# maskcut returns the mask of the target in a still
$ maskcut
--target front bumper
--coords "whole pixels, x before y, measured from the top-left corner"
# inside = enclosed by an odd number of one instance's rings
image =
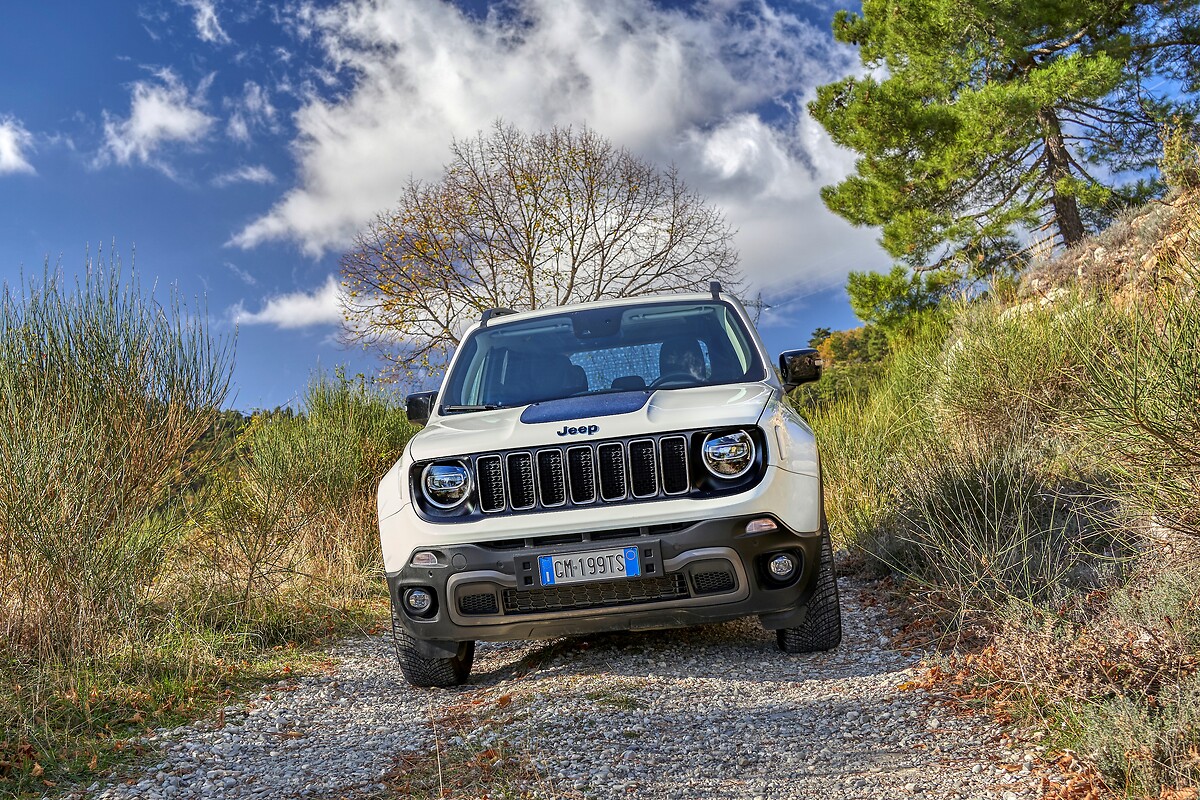
[[[799,626],[816,578],[823,532],[794,532],[777,520],[777,530],[747,534],[746,524],[759,515],[564,536],[433,547],[439,564],[431,567],[407,566],[386,576],[397,618],[429,658],[455,653],[458,642],[472,640],[496,641],[521,640],[610,631],[671,628],[759,615],[767,629]],[[643,577],[542,587],[537,572],[537,556],[638,547]],[[784,583],[771,579],[766,570],[766,556],[788,551],[800,561],[794,576]],[[431,615],[423,618],[405,612],[403,594],[409,588],[425,588],[437,598]]]

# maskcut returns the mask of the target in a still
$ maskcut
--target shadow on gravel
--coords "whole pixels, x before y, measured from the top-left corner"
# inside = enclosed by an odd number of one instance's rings
[[[478,643],[475,668],[470,683],[481,688],[531,675],[588,676],[601,673],[615,677],[642,678],[740,679],[759,682],[796,681],[800,673],[826,680],[868,677],[902,670],[907,659],[880,650],[876,637],[864,636],[851,624],[841,646],[830,652],[788,656],[777,649],[774,632],[763,630],[755,620],[747,619],[724,623],[661,631],[617,632],[556,639],[548,642]]]

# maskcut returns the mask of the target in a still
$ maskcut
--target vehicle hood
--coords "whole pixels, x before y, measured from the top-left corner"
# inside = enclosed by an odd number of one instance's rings
[[[739,384],[586,396],[543,402],[528,406],[455,414],[439,417],[415,436],[410,443],[410,456],[415,461],[486,451],[578,444],[589,441],[687,430],[756,424],[774,390],[764,383]]]

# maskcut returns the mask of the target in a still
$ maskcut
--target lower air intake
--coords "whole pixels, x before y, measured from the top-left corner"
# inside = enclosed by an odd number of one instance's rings
[[[459,611],[464,615],[494,615],[499,613],[496,595],[489,593],[468,595],[460,597],[458,601]]]
[[[673,573],[662,577],[600,582],[534,589],[525,591],[510,589],[504,590],[504,610],[510,614],[535,613],[551,611],[605,607],[649,603],[689,597],[686,582],[682,573]]]
[[[691,577],[693,588],[696,594],[702,595],[722,593],[731,591],[736,588],[736,580],[734,574],[728,570],[694,573]]]

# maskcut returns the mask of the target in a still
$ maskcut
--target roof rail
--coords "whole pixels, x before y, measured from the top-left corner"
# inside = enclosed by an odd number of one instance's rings
[[[488,322],[493,318],[503,316],[519,313],[514,310],[506,308],[489,308],[483,312],[481,319],[481,327],[486,327]]]
[[[713,300],[718,300],[722,289],[720,281],[714,280],[709,283],[710,290]]]

